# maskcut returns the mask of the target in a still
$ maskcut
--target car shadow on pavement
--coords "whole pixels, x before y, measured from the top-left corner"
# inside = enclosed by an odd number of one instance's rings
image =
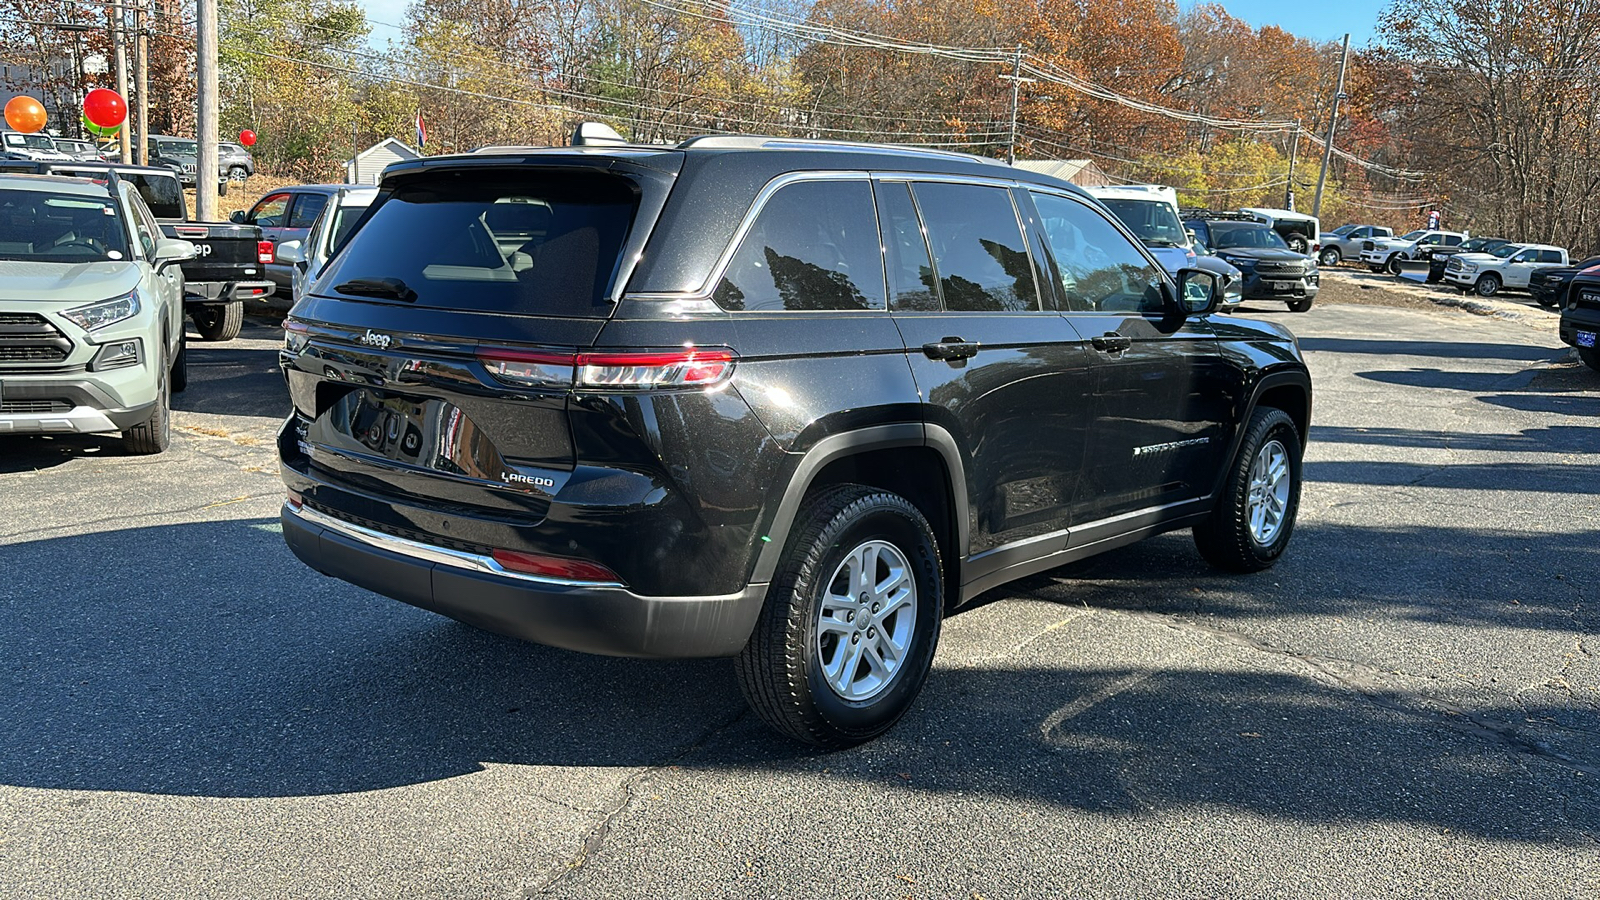
[[[1339,338],[1323,337],[1304,337],[1299,339],[1299,346],[1303,351],[1369,354],[1391,357],[1437,357],[1449,359],[1501,359],[1534,362],[1560,357],[1566,351],[1518,344],[1471,342],[1450,342]]]
[[[1385,447],[1497,452],[1556,453],[1600,453],[1600,426],[1552,425],[1523,430],[1517,434],[1499,433],[1477,433],[1383,427],[1358,427],[1317,425],[1313,433],[1313,440],[1318,444],[1338,443]]]
[[[650,661],[596,657],[530,645],[478,631],[315,574],[290,557],[271,519],[131,529],[0,546],[0,566],[88,573],[67,581],[33,578],[0,582],[0,640],[9,663],[0,708],[0,783],[22,787],[218,797],[273,797],[349,793],[425,783],[478,771],[488,764],[585,767],[661,766],[789,772],[917,790],[1008,796],[1118,815],[1225,805],[1263,816],[1329,823],[1357,819],[1419,823],[1522,840],[1570,839],[1573,820],[1595,833],[1600,758],[1573,764],[1523,738],[1508,723],[1542,717],[1577,732],[1600,733],[1600,711],[1527,705],[1459,716],[1382,688],[1254,666],[1199,668],[1180,659],[1146,668],[1081,663],[1071,654],[936,667],[922,701],[892,733],[857,750],[821,755],[774,736],[745,711],[727,660]],[[1016,584],[1013,595],[1106,612],[1200,609],[1224,617],[1375,613],[1498,627],[1582,629],[1570,584],[1526,585],[1520,607],[1473,588],[1481,573],[1461,562],[1507,551],[1502,534],[1307,528],[1278,570],[1252,579],[1228,578],[1203,569],[1184,535],[1170,535]],[[1600,541],[1583,534],[1516,539],[1527,559],[1574,571],[1600,570]],[[1424,553],[1438,564],[1406,586],[1393,583],[1372,558]],[[1317,583],[1316,591],[1277,590],[1278,584]]]
[[[281,419],[287,415],[290,407],[287,389],[279,370],[277,349],[247,348],[228,343],[208,344],[190,342],[187,347],[187,363],[190,389],[173,396],[173,408],[181,411]]]
[[[50,468],[89,456],[121,457],[126,455],[118,433],[84,435],[79,434],[0,436],[0,474],[11,474]]]

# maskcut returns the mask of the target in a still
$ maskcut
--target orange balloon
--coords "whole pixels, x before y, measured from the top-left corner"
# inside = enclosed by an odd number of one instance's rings
[[[5,121],[14,130],[23,133],[35,133],[42,129],[46,122],[46,113],[42,104],[34,98],[26,95],[19,95],[8,101],[5,107]]]

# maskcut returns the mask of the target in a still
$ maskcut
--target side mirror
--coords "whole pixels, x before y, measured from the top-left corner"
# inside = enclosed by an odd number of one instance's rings
[[[277,244],[274,252],[275,262],[282,264],[298,264],[306,261],[302,241],[295,240]]]
[[[1185,316],[1197,316],[1210,314],[1216,310],[1221,303],[1224,287],[1216,274],[1202,269],[1184,268],[1177,272],[1177,301],[1180,309]]]
[[[161,238],[156,244],[152,257],[152,261],[155,265],[160,266],[172,263],[195,259],[198,255],[196,246],[189,241],[170,238]]]
[[[237,224],[246,224],[246,212],[242,210],[236,210],[230,214],[230,221]]]

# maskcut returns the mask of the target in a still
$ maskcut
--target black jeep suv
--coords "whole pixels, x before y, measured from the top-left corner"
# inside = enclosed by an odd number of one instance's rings
[[[1311,256],[1293,251],[1276,231],[1245,214],[1214,213],[1204,212],[1186,220],[1185,225],[1208,251],[1243,272],[1243,300],[1283,300],[1291,312],[1303,312],[1310,309],[1320,288],[1320,275],[1316,261]]]
[[[1312,389],[1294,338],[1280,326],[1216,315],[1216,276],[1186,269],[1174,281],[1125,228],[1083,191],[1052,178],[952,153],[721,135],[664,147],[511,148],[398,163],[386,169],[375,203],[287,321],[282,361],[294,408],[280,435],[284,536],[299,558],[324,573],[486,629],[583,652],[654,657],[733,656],[748,701],[777,730],[824,747],[848,746],[884,732],[911,704],[927,676],[945,614],[995,586],[1161,532],[1192,526],[1201,554],[1225,570],[1260,571],[1283,553],[1295,520]]]

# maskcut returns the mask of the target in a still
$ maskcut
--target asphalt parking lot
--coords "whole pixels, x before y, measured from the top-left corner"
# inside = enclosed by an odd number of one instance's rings
[[[932,678],[915,711],[885,738],[847,753],[814,754],[772,736],[744,709],[728,664],[593,658],[501,639],[314,574],[281,544],[272,433],[287,403],[274,367],[279,330],[258,319],[230,345],[191,344],[191,389],[179,397],[174,449],[159,458],[122,457],[113,438],[8,438],[0,448],[0,796],[0,895],[8,897],[1022,897],[1101,896],[1596,897],[1600,884],[1600,377],[1572,361],[1549,327],[1449,310],[1321,303],[1307,314],[1252,311],[1295,328],[1317,383],[1300,523],[1288,555],[1271,572],[1238,578],[1210,571],[1180,532],[1009,586],[947,623]]]

